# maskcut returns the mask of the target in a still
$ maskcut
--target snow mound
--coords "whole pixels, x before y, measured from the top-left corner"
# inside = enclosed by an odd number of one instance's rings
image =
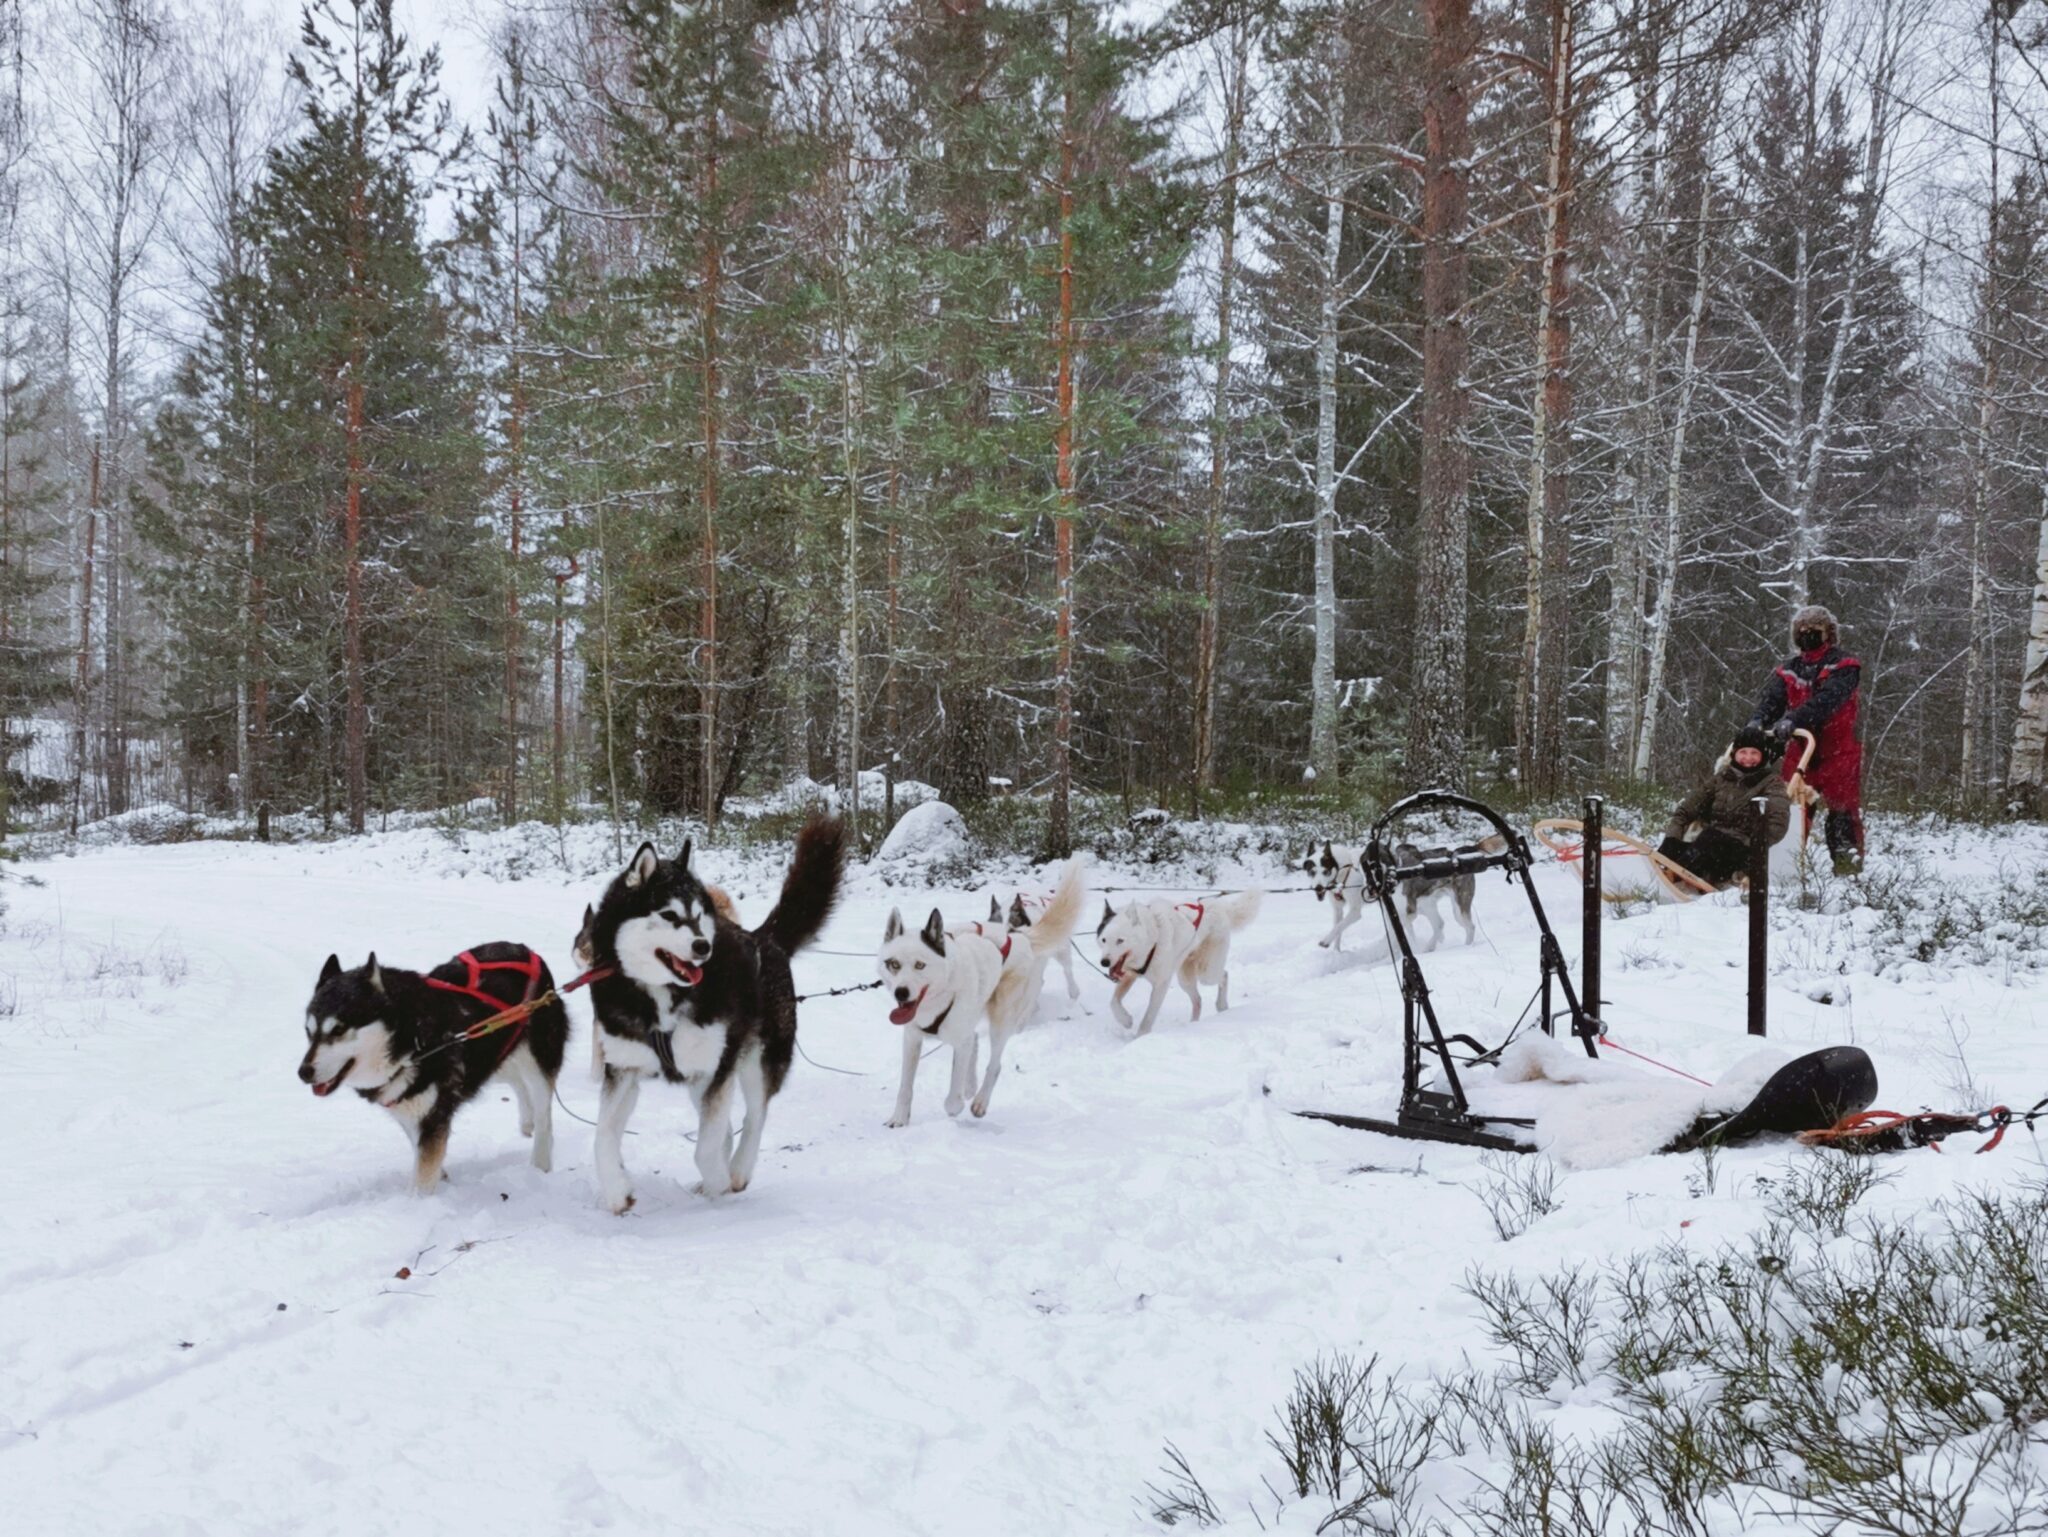
[[[189,841],[204,835],[205,827],[202,818],[169,804],[155,802],[85,824],[79,829],[78,842],[84,846],[100,846],[124,843],[155,844]]]
[[[933,800],[918,804],[902,814],[881,845],[876,857],[883,861],[927,861],[965,852],[968,836],[966,824],[958,811],[943,801]]]

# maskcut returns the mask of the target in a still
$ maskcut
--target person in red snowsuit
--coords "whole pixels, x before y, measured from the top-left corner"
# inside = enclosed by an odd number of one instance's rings
[[[1825,607],[1809,604],[1794,612],[1791,629],[1796,653],[1774,669],[1750,726],[1770,729],[1786,747],[1783,772],[1788,781],[1798,770],[1800,746],[1788,742],[1794,729],[1813,732],[1817,745],[1805,772],[1806,782],[1826,803],[1825,838],[1838,875],[1860,871],[1865,847],[1861,804],[1862,745],[1857,733],[1861,663],[1839,647],[1836,617]]]

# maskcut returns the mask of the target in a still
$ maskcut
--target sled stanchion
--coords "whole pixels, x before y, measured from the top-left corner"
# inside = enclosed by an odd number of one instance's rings
[[[1759,1037],[1766,1036],[1766,988],[1768,969],[1769,846],[1766,834],[1768,803],[1764,797],[1756,797],[1751,800],[1748,882],[1748,1034]]]
[[[1538,934],[1537,1028],[1555,1037],[1561,1017],[1590,1058],[1597,1058],[1598,1025],[1576,989],[1534,883],[1529,843],[1490,806],[1451,791],[1433,790],[1412,794],[1385,810],[1372,827],[1359,864],[1367,899],[1380,906],[1402,994],[1402,1083],[1397,1110],[1392,1120],[1299,1109],[1295,1114],[1387,1135],[1508,1151],[1534,1151],[1534,1122],[1530,1118],[1474,1112],[1466,1095],[1452,1043],[1469,1044],[1476,1053],[1463,1066],[1497,1065],[1521,1022],[1491,1051],[1468,1037],[1444,1032],[1398,905],[1404,883],[1472,878],[1494,870],[1524,890]],[[1427,850],[1403,861],[1389,829],[1405,815],[1449,812],[1472,813],[1492,825],[1492,835],[1471,847]]]
[[[1596,1035],[1600,1032],[1602,1015],[1601,979],[1602,963],[1603,874],[1602,869],[1604,803],[1600,796],[1587,796],[1584,802],[1584,822],[1582,886],[1582,945],[1581,1002]]]

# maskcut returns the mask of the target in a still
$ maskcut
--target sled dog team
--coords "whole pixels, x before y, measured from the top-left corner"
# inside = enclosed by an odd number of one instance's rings
[[[743,928],[726,893],[702,880],[689,842],[670,860],[645,842],[585,915],[573,949],[593,1002],[593,1068],[602,1075],[594,1159],[601,1200],[615,1214],[634,1203],[621,1145],[644,1079],[684,1086],[699,1115],[694,1157],[705,1196],[742,1192],[755,1172],[769,1104],[785,1082],[796,1044],[797,1014],[790,959],[819,936],[839,896],[845,853],[841,824],[816,816],[800,832],[776,905],[757,927]],[[454,1115],[498,1078],[511,1085],[536,1169],[551,1169],[553,1092],[566,1054],[569,1020],[556,980],[540,956],[521,944],[481,944],[424,974],[381,965],[374,954],[354,969],[329,956],[307,1007],[300,1079],[320,1098],[346,1087],[392,1114],[415,1149],[414,1188],[426,1193],[439,1183]],[[1009,1040],[1036,1014],[1049,962],[1060,961],[1071,997],[1079,997],[1069,951],[1087,900],[1079,861],[1070,861],[1051,895],[1017,893],[1006,910],[992,898],[990,920],[948,924],[936,908],[917,930],[891,911],[877,957],[878,979],[903,1038],[900,1083],[888,1127],[909,1123],[918,1066],[929,1045],[951,1048],[947,1114],[986,1115]],[[1147,1034],[1176,982],[1202,1014],[1201,986],[1212,987],[1217,1010],[1228,1009],[1230,940],[1257,916],[1259,891],[1192,902],[1140,901],[1115,910],[1106,900],[1096,932],[1102,967],[1114,984],[1110,1008],[1124,1029]],[[1135,1021],[1123,1001],[1141,978],[1151,987],[1143,1016]],[[1457,897],[1469,939],[1470,880]]]

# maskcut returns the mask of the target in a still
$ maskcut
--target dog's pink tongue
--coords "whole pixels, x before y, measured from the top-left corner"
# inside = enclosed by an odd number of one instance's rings
[[[909,1023],[916,1013],[917,1002],[910,1002],[902,1005],[892,1010],[889,1017],[892,1024],[901,1025]]]
[[[319,1082],[312,1085],[312,1091],[318,1097],[325,1097],[330,1094],[335,1086],[332,1082]]]

